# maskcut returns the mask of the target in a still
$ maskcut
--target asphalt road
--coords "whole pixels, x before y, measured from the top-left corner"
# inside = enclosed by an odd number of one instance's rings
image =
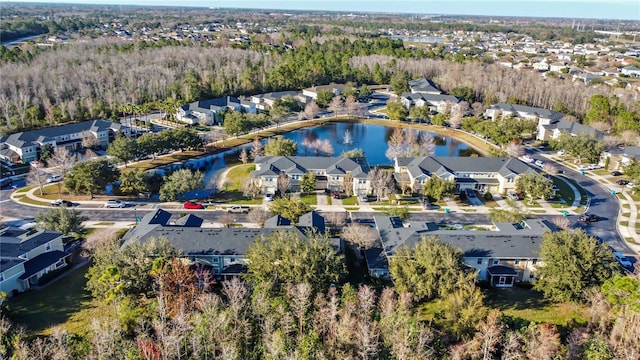
[[[627,254],[633,254],[634,252],[620,236],[617,230],[617,218],[619,206],[617,197],[610,194],[610,189],[606,188],[598,182],[556,162],[555,164],[559,170],[564,172],[563,175],[576,181],[588,194],[590,198],[590,203],[587,212],[597,215],[602,219],[597,222],[585,224],[577,221],[579,215],[571,215],[574,227],[583,229],[589,234],[601,238],[609,245],[617,250]],[[550,161],[537,153],[526,151],[534,160]]]

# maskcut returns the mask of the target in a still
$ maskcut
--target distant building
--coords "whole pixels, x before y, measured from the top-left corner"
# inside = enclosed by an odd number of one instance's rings
[[[60,147],[64,147],[71,151],[74,151],[82,148],[83,139],[87,137],[92,137],[97,141],[98,145],[106,148],[115,137],[119,133],[125,136],[130,136],[130,128],[117,123],[103,120],[94,120],[70,124],[16,133],[9,135],[0,138],[0,159],[6,162],[13,163],[17,163],[21,162],[28,163],[39,159],[41,147],[49,143],[53,148]]]
[[[442,91],[436,87],[436,86],[432,81],[425,78],[420,78],[418,79],[410,80],[408,82],[411,93],[430,94],[442,94]]]
[[[441,229],[437,223],[412,221],[406,227],[398,217],[374,216],[374,221],[380,237],[380,246],[364,251],[369,274],[374,277],[389,278],[389,259],[393,257],[398,249],[405,246],[413,248],[421,241],[423,236],[436,236],[444,243],[452,246],[461,249],[464,263],[478,272],[478,279],[487,281],[494,287],[513,287],[516,283],[533,281],[535,277],[536,265],[540,263],[539,253],[543,234],[549,231],[554,231],[555,227],[546,220],[536,219],[528,219],[520,223],[494,223],[496,230],[469,230],[465,229],[453,230]]]
[[[447,108],[456,104],[460,101],[457,97],[450,95],[426,93],[403,93],[400,97],[400,101],[406,108],[427,106],[432,112],[445,113]]]
[[[308,88],[302,90],[302,95],[310,98],[316,100],[319,92],[324,91],[329,91],[336,95],[341,95],[344,91],[347,85],[341,84],[331,84],[329,85],[320,85]]]
[[[592,136],[597,139],[602,139],[605,135],[601,132],[590,127],[579,123],[566,120],[559,120],[548,124],[540,125],[539,124],[537,138],[540,140],[555,140],[564,132],[568,133],[574,136],[579,135],[585,135]]]
[[[222,115],[226,111],[239,111],[243,110],[249,113],[256,113],[256,104],[248,100],[243,100],[230,96],[218,98],[198,101],[188,104],[182,106],[177,109],[176,116],[176,120],[192,125],[199,124],[206,125],[221,124],[224,120]]]

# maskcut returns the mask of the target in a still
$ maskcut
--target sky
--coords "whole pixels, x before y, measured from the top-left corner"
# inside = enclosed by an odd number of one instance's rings
[[[382,12],[428,14],[507,16],[583,18],[598,19],[615,19],[640,21],[640,0],[504,0],[497,1],[485,0],[422,0],[418,1],[394,0],[354,0],[346,1],[324,0],[208,0],[183,0],[179,2],[174,0],[73,0],[57,1],[35,0],[15,0],[11,2],[41,2],[64,3],[106,4],[139,5],[158,5],[247,8],[290,10],[323,10],[355,12]]]

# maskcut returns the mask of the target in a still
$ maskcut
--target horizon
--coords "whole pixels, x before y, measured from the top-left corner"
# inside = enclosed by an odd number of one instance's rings
[[[361,0],[344,2],[335,0],[302,2],[289,0],[266,1],[252,0],[241,2],[226,0],[219,1],[189,0],[180,5],[170,0],[77,0],[55,1],[20,0],[6,1],[0,0],[0,5],[8,3],[25,4],[76,4],[97,5],[164,6],[224,9],[290,11],[331,11],[336,12],[432,15],[500,17],[591,19],[607,20],[640,21],[640,1],[630,0],[524,0],[506,0],[492,1],[488,0],[410,1],[385,1],[375,0],[371,1]],[[366,10],[361,8],[366,5]]]

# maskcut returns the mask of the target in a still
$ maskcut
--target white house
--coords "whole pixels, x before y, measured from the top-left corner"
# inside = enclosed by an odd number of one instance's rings
[[[179,107],[175,115],[177,120],[192,125],[197,124],[208,125],[212,125],[216,123],[220,124],[223,120],[222,114],[226,111],[240,111],[243,109],[249,113],[256,113],[256,104],[248,100],[243,100],[230,96],[218,98],[198,101]]]
[[[460,101],[457,97],[451,95],[424,93],[403,93],[400,97],[400,102],[408,109],[414,106],[417,107],[428,106],[431,112],[435,112],[442,113],[446,112],[447,108],[456,104]]]
[[[339,95],[343,93],[347,85],[341,84],[331,84],[329,85],[321,85],[308,88],[302,90],[302,95],[309,98],[313,99],[317,99],[318,92],[323,91],[330,91],[335,95]]]

